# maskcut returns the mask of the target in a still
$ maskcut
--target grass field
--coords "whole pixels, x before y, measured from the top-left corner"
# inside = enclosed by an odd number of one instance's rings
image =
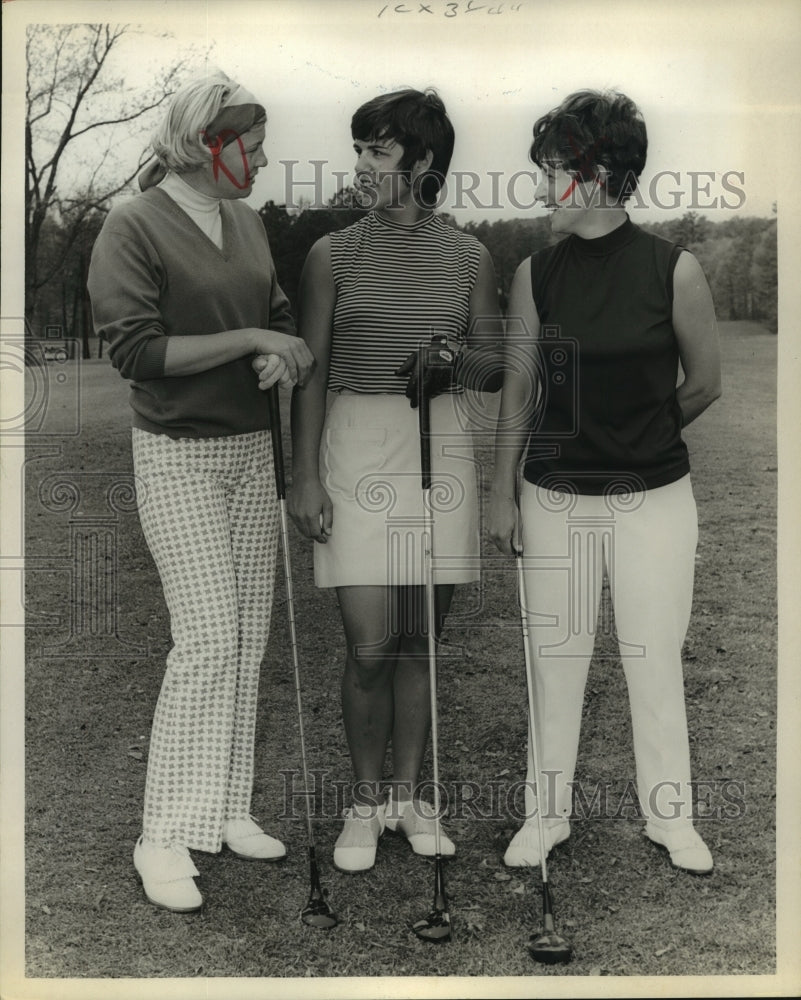
[[[298,769],[297,719],[286,635],[283,587],[279,585],[261,691],[253,813],[288,844],[291,855],[279,866],[249,865],[228,855],[195,855],[207,904],[198,915],[178,916],[156,911],[145,901],[130,860],[140,825],[149,728],[170,640],[160,585],[125,489],[130,485],[129,411],[125,386],[104,360],[82,364],[79,404],[72,383],[53,385],[52,405],[80,408],[80,436],[35,441],[58,449],[32,449],[27,464],[28,654],[26,681],[26,969],[31,977],[531,977],[530,996],[546,990],[542,977],[757,976],[775,972],[776,544],[776,338],[754,324],[722,323],[724,395],[687,433],[701,527],[693,614],[685,648],[686,689],[694,776],[699,783],[698,826],[716,857],[715,874],[703,880],[675,871],[646,839],[624,796],[634,769],[625,685],[613,642],[600,637],[588,682],[577,776],[587,790],[604,782],[610,791],[607,815],[579,819],[549,864],[559,928],[572,942],[576,958],[569,967],[538,967],[528,956],[525,943],[538,924],[540,896],[536,873],[506,870],[501,856],[517,824],[511,790],[524,777],[525,691],[512,568],[487,546],[484,580],[458,594],[440,666],[441,778],[452,794],[449,828],[460,854],[445,870],[454,927],[453,942],[438,949],[417,940],[407,926],[430,908],[434,871],[399,839],[383,838],[374,871],[352,877],[334,870],[329,859],[339,827],[337,794],[351,778],[337,697],[343,643],[334,596],[311,586],[311,548],[293,531],[293,555],[310,763],[320,773],[317,830],[323,880],[342,923],[329,934],[304,927],[297,918],[309,892],[301,799],[285,812],[285,793]],[[91,529],[105,540],[107,616],[76,614],[92,583],[75,570],[79,542]],[[491,471],[489,443],[483,442],[478,453]]]

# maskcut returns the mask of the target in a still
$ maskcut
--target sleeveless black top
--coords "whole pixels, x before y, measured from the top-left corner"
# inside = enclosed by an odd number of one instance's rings
[[[681,436],[682,416],[676,395],[679,358],[677,341],[672,324],[672,280],[676,261],[683,248],[646,232],[629,220],[603,237],[587,240],[573,235],[531,257],[532,292],[541,324],[540,342],[541,388],[524,466],[525,479],[542,487],[585,494],[644,490],[670,484],[689,472],[688,452]]]

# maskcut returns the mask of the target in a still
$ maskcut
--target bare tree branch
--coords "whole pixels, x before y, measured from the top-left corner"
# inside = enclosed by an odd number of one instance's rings
[[[30,316],[34,311],[38,292],[60,273],[90,214],[108,211],[110,200],[129,187],[149,156],[141,154],[133,171],[130,162],[113,179],[109,176],[115,165],[114,148],[120,144],[120,132],[128,123],[147,119],[170,98],[187,62],[185,56],[155,75],[151,82],[134,93],[127,89],[124,80],[109,72],[112,57],[128,34],[140,34],[128,24],[74,24],[58,26],[39,24],[30,26],[26,40],[27,55],[25,145],[26,181],[26,308]],[[81,190],[65,198],[58,193],[75,160],[76,141],[87,135],[106,136],[105,151],[93,158],[89,184],[84,180]]]
[[[160,106],[172,95],[165,93],[161,98],[138,111],[126,116],[93,123],[77,131],[72,132],[70,138],[74,139],[96,128],[129,122],[141,117],[150,111]]]

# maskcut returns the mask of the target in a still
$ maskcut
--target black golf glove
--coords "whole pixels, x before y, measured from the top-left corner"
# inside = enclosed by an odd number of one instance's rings
[[[443,335],[434,335],[430,344],[426,345],[422,351],[423,391],[428,398],[432,398],[450,387],[457,381],[458,371],[461,366],[462,356],[458,351],[448,345],[447,338]],[[418,352],[414,351],[394,373],[400,377],[408,377],[405,393],[413,409],[418,406],[419,387]]]

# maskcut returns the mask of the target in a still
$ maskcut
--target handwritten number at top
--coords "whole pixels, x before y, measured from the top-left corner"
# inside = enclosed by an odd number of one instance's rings
[[[475,0],[466,0],[466,2],[445,2],[442,15],[447,18],[456,17],[459,13],[468,14],[485,11],[487,15],[499,15],[507,11],[516,13],[523,6],[522,2],[507,4],[503,2],[493,5],[479,3]],[[435,16],[437,12],[432,7],[432,3],[419,2],[416,6],[402,3],[396,4],[387,4],[382,7],[377,16],[380,19],[387,11],[391,14],[427,14]]]

